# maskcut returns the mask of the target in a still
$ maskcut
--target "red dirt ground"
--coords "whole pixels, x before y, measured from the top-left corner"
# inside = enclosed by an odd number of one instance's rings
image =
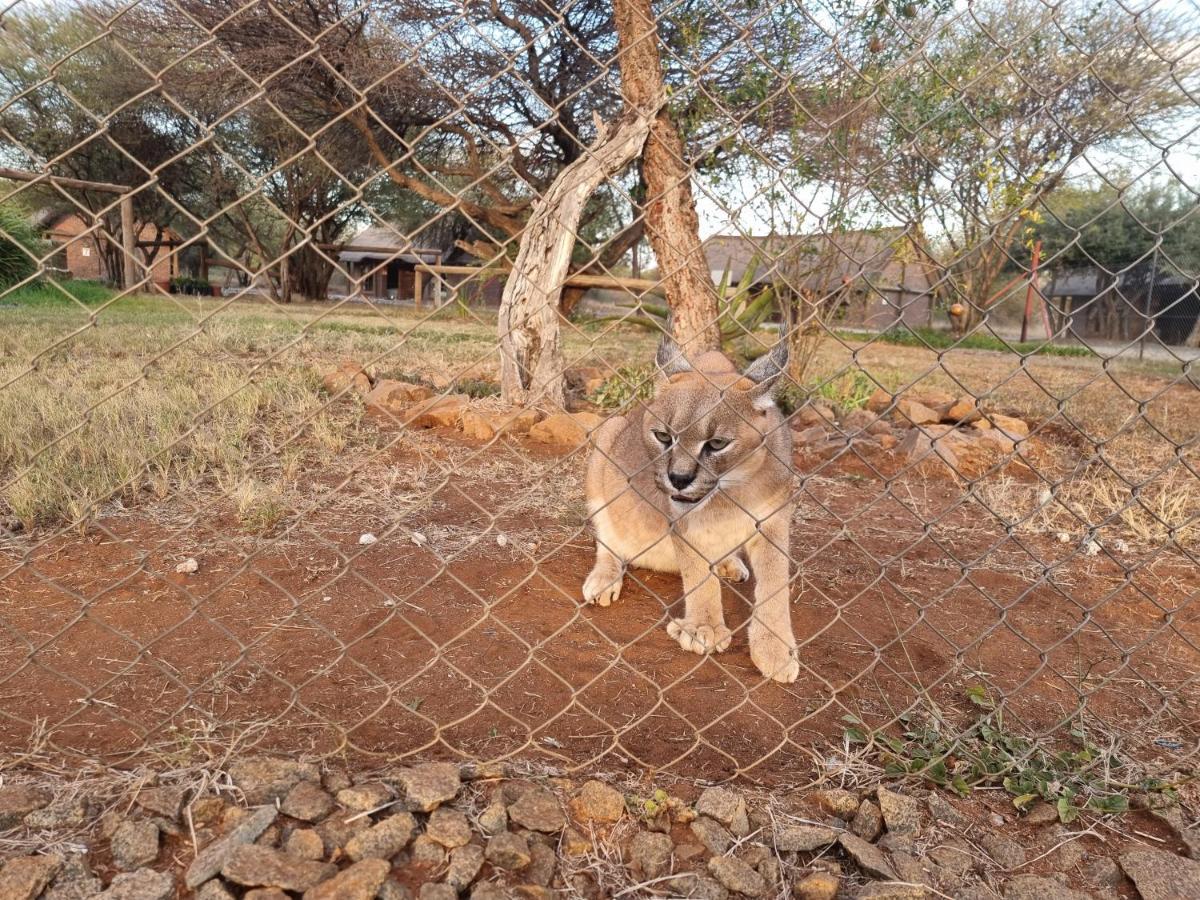
[[[752,585],[726,586],[724,605],[736,638],[729,652],[710,659],[683,653],[662,627],[679,604],[676,578],[635,572],[617,605],[604,609],[581,605],[578,589],[592,562],[587,528],[556,513],[492,515],[530,483],[452,475],[411,515],[369,547],[357,543],[366,526],[344,505],[313,510],[277,541],[228,541],[238,526],[221,506],[188,509],[189,525],[137,513],[107,517],[88,533],[9,541],[0,558],[0,752],[20,754],[38,734],[50,734],[47,749],[123,762],[148,745],[181,747],[201,734],[245,731],[263,748],[390,760],[408,754],[476,759],[535,758],[569,769],[643,767],[714,779],[741,774],[766,782],[802,781],[839,745],[847,713],[882,726],[906,710],[938,709],[958,722],[973,715],[964,690],[982,683],[1003,706],[1012,730],[1061,737],[1082,717],[1102,744],[1104,730],[1137,742],[1142,760],[1155,768],[1176,768],[1196,750],[1200,667],[1197,572],[1179,552],[1147,550],[1086,558],[1047,535],[1010,534],[982,505],[963,502],[963,487],[937,475],[907,472],[889,480],[853,453],[829,463],[801,458],[800,511],[793,531],[794,621],[805,667],[795,685],[764,683],[750,663],[744,631]],[[409,536],[443,527],[479,532],[480,540],[447,556]],[[518,441],[495,454],[521,453],[548,469],[579,466]],[[196,575],[175,574],[175,564],[188,555],[201,560]],[[388,465],[417,465],[411,450],[397,450]],[[352,485],[365,496],[375,489],[367,470]],[[438,439],[462,446],[461,436],[446,432]],[[498,547],[497,530],[517,537]],[[540,541],[530,554],[522,534]]]

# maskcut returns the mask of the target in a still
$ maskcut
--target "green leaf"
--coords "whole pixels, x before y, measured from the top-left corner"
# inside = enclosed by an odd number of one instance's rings
[[[1060,822],[1064,824],[1069,824],[1077,819],[1078,815],[1078,811],[1070,802],[1066,797],[1060,797],[1056,804]]]
[[[1035,793],[1024,793],[1014,798],[1012,802],[1017,809],[1024,811],[1028,805],[1039,796]]]

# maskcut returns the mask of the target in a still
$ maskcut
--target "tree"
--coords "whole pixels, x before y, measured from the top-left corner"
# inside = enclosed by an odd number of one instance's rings
[[[1013,244],[1041,200],[1058,187],[1072,167],[1090,151],[1160,132],[1193,104],[1180,85],[1193,79],[1196,67],[1185,58],[1172,61],[1162,51],[1174,45],[1181,27],[1165,15],[1143,14],[1135,21],[1118,5],[1071,2],[1050,6],[1032,0],[986,0],[972,5],[970,17],[953,14],[950,21],[909,39],[919,51],[889,70],[876,73],[876,125],[880,155],[862,167],[871,172],[880,206],[907,224],[925,253],[948,277],[940,280],[944,300],[965,303],[971,320],[978,317]]]

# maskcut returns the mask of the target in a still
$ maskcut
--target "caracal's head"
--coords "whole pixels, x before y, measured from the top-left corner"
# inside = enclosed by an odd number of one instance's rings
[[[689,362],[672,341],[661,343],[656,363],[661,373],[659,387],[643,418],[643,439],[653,463],[656,487],[668,496],[675,511],[682,514],[721,490],[727,490],[749,481],[762,466],[769,451],[765,443],[782,422],[773,393],[787,363],[787,343],[781,340],[773,351],[753,362],[741,374],[723,354],[711,351]]]

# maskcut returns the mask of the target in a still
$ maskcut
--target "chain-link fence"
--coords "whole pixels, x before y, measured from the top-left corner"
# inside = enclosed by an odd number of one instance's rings
[[[743,775],[777,784],[886,769],[957,787],[1000,782],[1023,804],[1037,794],[1072,807],[1119,808],[1130,790],[1177,781],[1195,765],[1199,659],[1196,343],[1200,339],[1196,10],[1188,3],[850,3],[494,0],[490,3],[147,0],[132,3],[14,4],[2,15],[0,387],[0,740],[9,759],[88,756],[119,763],[219,739],[285,751],[376,758],[539,759],[570,770],[635,766],[709,778]]]

